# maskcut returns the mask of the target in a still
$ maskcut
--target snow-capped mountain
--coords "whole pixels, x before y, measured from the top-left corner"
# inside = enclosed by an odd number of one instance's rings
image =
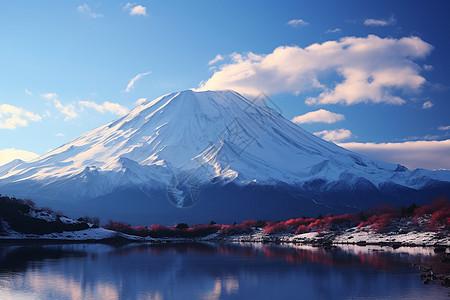
[[[351,197],[367,192],[382,203],[388,191],[392,194],[437,189],[436,193],[449,192],[450,171],[409,170],[402,166],[369,159],[314,136],[267,106],[263,101],[251,101],[232,91],[218,91],[196,92],[190,90],[170,94],[143,103],[121,118],[93,130],[30,162],[15,161],[0,168],[0,192],[31,198],[68,210],[100,215],[108,210],[112,216],[139,215],[144,207],[148,218],[157,217],[160,222],[182,218],[201,221],[211,218],[220,219],[224,213],[236,218],[270,218],[272,207],[277,207],[274,217],[287,216],[294,211],[303,211],[302,215],[326,209],[336,209],[336,204],[364,207],[375,202],[369,197],[363,205]],[[102,211],[84,212],[83,207],[102,207]],[[334,195],[336,200],[327,199],[326,195]],[[280,203],[287,206],[280,210]]]

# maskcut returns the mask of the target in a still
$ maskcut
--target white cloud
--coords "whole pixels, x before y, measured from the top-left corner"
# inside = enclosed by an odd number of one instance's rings
[[[395,24],[397,20],[393,17],[395,16],[391,16],[388,20],[382,19],[367,19],[364,21],[364,25],[369,26],[384,26],[393,25]]]
[[[136,105],[140,105],[146,101],[148,99],[146,98],[139,98],[135,103]]]
[[[409,141],[401,143],[341,143],[339,145],[350,150],[369,157],[392,163],[399,163],[406,166],[411,169],[419,168],[432,169],[450,169],[450,139],[440,141]]]
[[[23,150],[21,150],[13,148],[6,148],[8,149],[4,149],[0,150],[0,166],[5,164],[16,159],[20,159],[26,161],[28,161],[38,157],[39,155],[35,153]]]
[[[315,91],[322,92],[316,97],[307,98],[306,104],[324,104],[341,103],[349,105],[359,103],[369,102],[378,103],[402,104],[406,101],[394,93],[406,92],[407,94],[416,93],[426,80],[419,73],[421,68],[412,60],[427,56],[434,47],[417,37],[407,37],[399,39],[389,38],[383,38],[373,35],[364,38],[348,37],[341,38],[337,41],[328,41],[321,44],[313,44],[305,48],[294,46],[282,46],[275,49],[272,53],[264,55],[258,55],[251,52],[245,54],[231,53],[232,62],[221,66],[206,82],[202,82],[198,90],[218,90],[231,89],[249,95],[257,95],[262,91],[270,94],[288,92],[298,95],[307,91]],[[343,78],[341,82],[335,83],[321,78],[329,76],[332,71]]]
[[[72,104],[62,104],[60,100],[59,101],[58,96],[56,93],[50,92],[49,93],[41,94],[41,97],[45,98],[45,99],[53,101],[54,107],[61,112],[61,113],[65,115],[65,119],[63,120],[68,120],[77,118],[78,116],[74,105]],[[46,116],[50,116],[50,112],[47,111],[45,115]]]
[[[299,124],[308,123],[315,123],[319,122],[331,124],[345,119],[345,116],[341,114],[334,113],[323,109],[320,109],[320,110],[309,112],[300,116],[297,116],[292,119],[292,122]]]
[[[334,29],[330,29],[325,32],[326,33],[334,33],[341,32],[341,29],[340,28],[336,28]]]
[[[100,13],[94,13],[88,5],[89,4],[85,4],[78,6],[78,11],[81,13],[93,18],[97,18],[104,17],[104,15]]]
[[[423,66],[424,70],[429,71],[433,70],[433,66],[431,65],[424,64]]]
[[[129,110],[125,107],[117,103],[114,103],[106,101],[101,104],[101,105],[91,101],[79,101],[79,104],[84,107],[91,108],[101,113],[108,112],[121,116],[126,114]]]
[[[289,21],[288,20],[287,24],[294,27],[309,25],[307,24],[309,23],[301,19],[294,19]]]
[[[120,105],[120,104],[107,101],[103,102],[103,104],[98,104],[94,102],[90,101],[78,101],[78,104],[83,107],[91,108],[102,113],[109,112],[120,116],[126,114],[129,110],[125,107]],[[58,97],[57,93],[46,93],[41,95],[45,99],[53,101],[54,107],[60,111],[61,113],[65,115],[65,120],[75,119],[75,118],[79,117],[75,105],[71,103],[67,104],[62,104]],[[50,112],[47,111],[45,116],[50,116]],[[133,80],[136,80],[137,75]],[[137,76],[142,75],[141,73]]]
[[[212,65],[224,59],[224,57],[222,55],[218,54],[217,53],[216,57],[208,62],[208,65]]]
[[[136,5],[138,6],[133,7],[130,12],[130,15],[139,15],[146,16],[147,14],[146,9],[147,8],[141,5]]]
[[[28,126],[28,122],[31,121],[37,122],[42,120],[41,116],[15,106],[7,104],[0,104],[0,129],[16,129],[20,127]]]
[[[69,104],[63,105],[58,99],[54,99],[54,105],[60,112],[66,116],[64,120],[68,120],[77,118],[78,116],[78,115],[73,104]]]
[[[141,5],[136,5],[136,3],[127,3],[123,8],[125,9],[123,10],[129,11],[130,15],[137,15],[146,16],[147,14],[146,7],[145,7]]]
[[[127,3],[123,8],[123,10],[130,10],[132,6],[136,5],[136,3]]]
[[[58,97],[56,93],[52,93],[50,92],[48,93],[42,94],[41,96],[46,99],[49,100],[53,100],[58,98],[56,97]]]
[[[28,95],[32,95],[32,92],[27,89],[25,89],[25,93]]]
[[[434,105],[431,101],[427,101],[423,103],[423,109],[428,109],[433,107]]]
[[[448,126],[440,126],[439,125],[438,130],[445,131],[450,130],[450,125]]]
[[[127,86],[126,91],[127,92],[128,92],[132,89],[133,89],[136,82],[137,81],[143,77],[147,75],[151,74],[151,72],[144,72],[146,73],[141,73],[137,75],[133,78],[130,81]]]
[[[66,135],[62,133],[58,133],[54,136],[60,137],[64,137]]]
[[[314,135],[318,136],[325,140],[333,142],[339,142],[349,138],[353,136],[350,130],[344,129],[337,129],[335,130],[325,130],[318,132],[314,132]]]

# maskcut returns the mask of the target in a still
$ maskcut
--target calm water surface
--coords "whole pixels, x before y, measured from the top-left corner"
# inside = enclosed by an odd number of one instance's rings
[[[394,250],[390,248],[347,246],[327,250],[305,246],[293,246],[258,244],[201,244],[131,245],[120,247],[92,244],[50,245],[16,246],[0,245],[0,299],[422,299],[449,299],[449,289],[436,285],[424,285],[420,279],[420,273],[415,267],[411,267],[412,263],[430,263],[437,258],[432,249],[412,248],[401,248]]]

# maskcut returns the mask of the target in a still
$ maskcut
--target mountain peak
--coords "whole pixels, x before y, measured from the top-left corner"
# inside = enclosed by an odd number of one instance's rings
[[[238,182],[245,183],[255,180],[268,183],[279,182],[298,182],[316,177],[337,180],[344,171],[364,178],[368,176],[377,184],[392,178],[392,172],[400,173],[398,166],[368,159],[325,141],[309,133],[266,106],[258,105],[232,90],[216,91],[201,91],[186,90],[167,94],[138,106],[128,114],[110,123],[93,130],[41,157],[22,169],[16,167],[8,174],[30,179],[61,178],[81,173],[86,167],[95,168],[100,172],[119,172],[125,168],[120,158],[125,158],[149,169],[166,167],[165,176],[155,176],[165,185],[170,176],[187,170],[194,171],[202,182],[233,177]]]
[[[188,191],[183,186],[204,186],[220,183],[225,184],[232,183],[239,186],[253,185],[270,186],[285,185],[298,188],[320,183],[324,190],[334,189],[338,186],[352,187],[365,180],[376,187],[389,183],[410,188],[421,188],[432,180],[450,181],[450,172],[433,172],[425,170],[415,173],[399,166],[378,161],[356,154],[324,140],[304,130],[267,106],[257,102],[262,99],[250,100],[231,90],[219,91],[200,91],[186,90],[168,94],[138,106],[121,118],[94,129],[29,163],[11,164],[9,169],[2,168],[0,175],[0,187],[12,186],[15,192],[20,182],[20,191],[58,195],[62,193],[69,198],[80,197],[87,199],[106,195],[115,191],[134,187],[143,191],[168,190],[176,201],[176,206],[183,206],[183,199]]]

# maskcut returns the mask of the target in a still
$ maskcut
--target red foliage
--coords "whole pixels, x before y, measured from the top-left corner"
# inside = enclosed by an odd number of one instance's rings
[[[251,232],[252,228],[256,226],[258,222],[254,220],[247,220],[240,224],[228,225],[222,225],[220,228],[220,233],[232,234],[236,234],[247,233]]]
[[[121,222],[115,221],[110,220],[108,226],[107,224],[104,228],[111,230],[118,231],[116,232],[121,232],[126,234],[135,235],[145,236],[146,234],[141,231],[139,231],[135,228],[133,228],[130,224],[126,224]]]
[[[413,220],[417,224],[420,217],[428,215],[428,223],[426,227],[427,230],[437,230],[443,227],[446,229],[450,229],[450,203],[444,195],[435,199],[433,199],[429,205],[423,205],[415,209]],[[370,225],[375,232],[385,232],[386,230],[391,224],[394,218],[400,218],[401,214],[390,206],[383,206],[372,211],[376,212],[365,222],[361,222],[358,227],[359,228]]]
[[[174,232],[176,229],[166,226],[158,224],[156,225],[151,225],[150,228],[149,236],[154,237],[152,238],[167,237],[172,237],[174,236]]]
[[[186,230],[187,236],[193,237],[206,236],[215,233],[220,230],[220,228],[221,226],[217,224],[212,224],[208,225],[196,225],[187,229]]]
[[[258,222],[255,220],[246,220],[242,223],[240,224],[245,228],[250,228],[255,227]]]
[[[296,234],[300,234],[308,232],[307,226],[303,225],[300,225],[297,229],[295,233]]]
[[[342,224],[355,225],[358,223],[358,216],[354,214],[346,214],[338,216],[328,216],[322,219],[306,218],[302,218],[292,219],[285,222],[269,222],[264,229],[265,233],[272,234],[281,232],[292,233],[295,231],[295,234],[303,233],[308,232],[312,230],[320,232],[326,229],[331,229],[331,230],[339,228]]]
[[[264,229],[264,231],[268,234],[274,234],[280,232],[286,231],[287,227],[285,223],[286,222],[268,222],[268,223]]]
[[[325,219],[317,219],[313,222],[308,225],[307,227],[307,231],[312,231],[321,232],[327,229],[327,218],[323,218]]]
[[[440,228],[440,227],[444,227],[446,230],[450,229],[450,207],[448,207],[450,206],[444,207],[437,211],[433,213],[430,222],[427,227],[427,229],[432,230],[436,230]]]
[[[343,215],[337,216],[329,216],[322,219],[313,219],[314,221],[309,224],[306,228],[307,231],[314,231],[321,232],[327,229],[332,230],[340,229],[341,226],[345,224],[347,228],[357,224],[359,219],[357,215],[348,213]],[[301,228],[297,230],[300,231],[299,232],[305,229]]]
[[[322,224],[321,224],[324,229],[329,229],[331,230],[336,229],[340,229],[341,225],[346,225],[346,227],[350,227],[359,223],[359,219],[358,215],[348,213],[343,215],[326,217],[327,218],[322,219]]]
[[[450,203],[449,202],[445,196],[441,196],[431,200],[429,205],[423,205],[415,209],[414,213],[415,213],[414,218],[416,221],[419,217],[423,216],[427,214],[432,214],[440,210],[446,209],[446,208],[450,207]]]
[[[252,232],[253,228],[258,227],[264,227],[264,231],[268,234],[282,233],[292,233],[299,234],[312,231],[321,232],[325,230],[340,230],[352,227],[357,225],[360,228],[370,225],[372,230],[380,233],[385,232],[392,223],[394,219],[402,216],[400,212],[395,210],[391,205],[383,205],[370,210],[369,215],[372,215],[366,221],[360,222],[364,218],[365,220],[365,214],[347,214],[336,216],[327,215],[325,218],[313,219],[315,218],[303,218],[291,219],[284,222],[267,222],[251,220],[246,220],[240,224],[228,225],[208,224],[210,225],[196,225],[192,227],[187,227],[187,223],[182,229],[180,226],[171,227],[162,225],[151,225],[150,228],[141,226],[133,227],[131,225],[112,221],[105,228],[128,234],[143,236],[150,236],[155,238],[168,237],[192,238],[206,236],[218,232],[222,234],[243,234]],[[414,212],[414,219],[417,223],[418,218],[429,214],[429,222],[427,226],[427,230],[436,230],[441,228],[450,229],[450,202],[444,197],[440,197],[431,201],[431,204],[418,207]]]
[[[298,218],[296,219],[291,219],[287,221],[283,222],[268,222],[266,227],[264,229],[265,232],[269,234],[273,234],[281,232],[294,232],[299,226],[303,225],[307,225],[316,220],[312,218]]]
[[[431,230],[437,230],[443,227],[446,229],[450,229],[450,203],[448,199],[444,196],[440,196],[432,200],[429,205],[423,205],[414,210],[414,220],[417,225],[419,218],[428,215],[432,215],[427,226],[426,229]]]
[[[398,217],[401,215],[397,212],[388,212],[390,213],[379,214],[381,215],[376,215],[376,214],[372,216],[365,222],[361,222],[358,226],[358,228],[361,228],[370,225],[372,229],[376,232],[381,233],[385,232],[388,227],[392,224],[393,219]]]
[[[138,226],[137,225],[136,230],[139,234],[137,235],[146,236],[147,236],[149,232],[149,231],[148,227],[140,226]]]

